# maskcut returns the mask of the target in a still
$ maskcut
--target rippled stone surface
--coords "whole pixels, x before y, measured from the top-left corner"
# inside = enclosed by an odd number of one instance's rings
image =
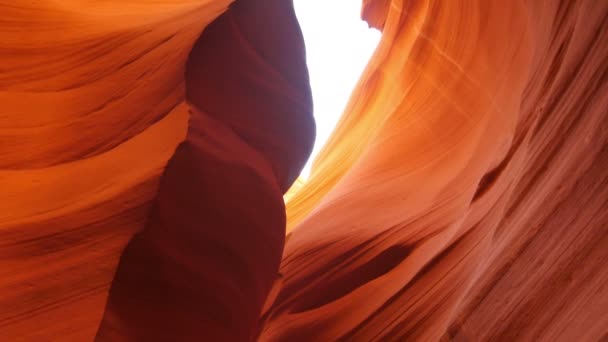
[[[283,286],[272,309],[263,336],[263,340],[438,340],[479,341],[496,340],[597,341],[607,336],[608,294],[604,285],[608,279],[608,185],[608,4],[600,1],[369,1],[364,2],[364,14],[372,25],[383,29],[383,38],[359,84],[336,131],[313,167],[312,178],[288,203],[289,237],[282,262]]]
[[[230,0],[67,1],[0,1],[0,187],[0,340],[20,341],[161,340],[262,340],[266,341],[491,340],[599,341],[608,334],[608,143],[608,2],[591,0],[503,1],[364,0],[362,17],[383,32],[382,40],[360,81],[335,132],[316,161],[310,180],[289,191],[286,215],[282,197],[296,178],[311,148],[314,131],[302,40],[290,1],[239,0],[229,9]]]

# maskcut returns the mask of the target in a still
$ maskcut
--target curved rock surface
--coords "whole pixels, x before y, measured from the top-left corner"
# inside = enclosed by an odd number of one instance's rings
[[[1,113],[0,182],[3,207],[0,213],[0,340],[92,340],[98,330],[98,340],[194,339],[212,332],[222,339],[252,339],[257,333],[261,307],[277,275],[285,234],[285,214],[282,196],[304,165],[313,143],[314,126],[302,38],[290,2],[272,1],[254,7],[251,1],[241,1],[216,20],[228,7],[229,1],[128,2],[107,1],[93,5],[75,1],[15,5],[0,2],[2,16],[1,93],[6,109]],[[158,177],[171,157],[157,193]],[[203,28],[215,19],[199,40]],[[30,29],[24,39],[21,29]],[[108,287],[115,277],[109,298]]]
[[[92,340],[101,320],[109,286],[114,275],[119,257],[131,236],[142,228],[156,191],[158,178],[164,166],[186,133],[188,108],[184,101],[184,65],[193,44],[203,28],[228,7],[229,1],[41,1],[0,1],[0,97],[3,104],[0,117],[0,341]]]
[[[0,341],[84,341],[225,340],[302,341],[447,340],[599,341],[608,337],[608,83],[608,2],[595,0],[497,1],[475,0],[363,0],[363,18],[383,32],[382,40],[355,90],[341,122],[314,164],[311,179],[289,191],[286,215],[282,197],[299,174],[312,146],[314,127],[302,39],[290,1],[212,0],[0,1],[0,198]]]
[[[191,110],[186,140],[180,144],[164,171],[155,203],[143,232],[133,238],[124,252],[111,288],[105,315],[98,336],[99,341],[135,340],[194,341],[203,339],[211,341],[247,341],[257,338],[263,305],[278,275],[285,237],[285,212],[283,196],[307,160],[315,140],[311,98],[302,39],[291,2],[272,0],[259,5],[252,1],[240,1],[206,28],[191,52],[186,69],[186,91]]]
[[[608,3],[595,1],[396,1],[365,1],[363,13],[371,25],[383,29],[383,39],[366,70],[335,133],[314,164],[311,178],[288,203],[288,220],[291,231],[282,262],[283,286],[269,315],[262,339],[274,341],[392,340],[522,341],[598,341],[608,337],[608,268],[608,77]]]

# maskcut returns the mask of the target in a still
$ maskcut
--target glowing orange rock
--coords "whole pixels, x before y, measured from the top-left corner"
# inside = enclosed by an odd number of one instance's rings
[[[608,168],[608,84],[605,79],[608,71],[608,3],[593,1],[518,2],[466,1],[391,1],[388,10],[385,1],[365,1],[364,14],[374,26],[384,27],[382,41],[364,74],[337,129],[313,167],[311,179],[288,201],[288,221],[292,227],[282,263],[283,284],[269,313],[262,340],[280,341],[471,340],[601,340],[608,332],[608,295],[603,285],[608,279],[605,265],[608,258]]]
[[[276,275],[284,237],[283,194],[293,182],[309,150],[312,128],[301,40],[289,1],[239,1],[192,47],[202,30],[228,8],[230,0],[101,1],[0,2],[0,175],[0,341],[91,340],[97,335],[100,340],[250,340],[258,336],[267,341],[480,340],[598,341],[608,335],[608,207],[608,20],[608,2],[595,0],[513,1],[364,0],[362,14],[371,26],[383,29],[383,39],[358,85],[336,131],[316,161],[310,180],[290,194],[287,210],[288,235],[279,271]],[[171,158],[159,188],[158,178]],[[186,78],[184,66],[192,50]]]
[[[0,1],[0,98],[2,105],[0,118],[0,341],[92,340],[98,327],[119,256],[132,235],[142,228],[156,190],[158,176],[187,131],[188,107],[184,102],[184,64],[193,44],[204,27],[226,9],[231,1],[96,1]]]

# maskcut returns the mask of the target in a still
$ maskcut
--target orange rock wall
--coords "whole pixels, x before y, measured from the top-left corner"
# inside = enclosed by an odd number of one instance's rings
[[[0,205],[0,341],[92,341],[102,317],[110,283],[114,276],[119,257],[132,235],[143,227],[156,191],[158,178],[179,142],[183,140],[187,129],[188,107],[185,103],[184,69],[186,60],[195,41],[205,26],[226,10],[230,1],[189,0],[153,1],[132,0],[126,1],[9,1],[0,1]]]
[[[608,251],[608,2],[597,1],[394,1],[387,11],[383,1],[365,1],[363,14],[373,26],[383,28],[383,39],[355,91],[338,128],[314,164],[311,179],[288,203],[289,237],[282,262],[283,285],[270,313],[261,339],[276,341],[305,340],[313,341],[436,340],[480,341],[495,340],[598,341],[608,334],[608,295],[606,291]]]
[[[315,162],[311,179],[288,194],[286,239],[282,259],[284,219],[281,196],[296,178],[309,150],[312,128],[301,38],[288,1],[237,0],[237,13],[226,13],[230,0],[0,1],[0,224],[0,341],[66,341],[164,339],[199,340],[209,337],[231,340],[259,339],[264,341],[489,340],[599,341],[608,335],[608,101],[608,2],[592,0],[454,0],[364,0],[362,14],[372,26],[383,29],[383,38],[358,85],[335,132]],[[200,32],[219,16],[215,30]]]

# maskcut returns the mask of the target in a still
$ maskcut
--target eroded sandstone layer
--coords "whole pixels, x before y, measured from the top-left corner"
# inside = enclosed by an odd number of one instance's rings
[[[382,41],[357,87],[341,122],[313,167],[312,178],[288,203],[289,236],[282,263],[283,284],[268,318],[261,340],[282,341],[384,340],[531,341],[598,341],[608,337],[608,170],[608,1],[401,1],[365,0],[363,13],[371,25],[383,29]]]
[[[355,90],[338,128],[316,161],[310,180],[289,192],[286,217],[281,197],[295,180],[311,148],[314,131],[302,41],[290,0],[237,0],[231,8],[229,0],[28,1],[0,0],[0,225],[0,341],[236,340],[291,341],[457,340],[596,341],[608,338],[608,65],[608,2],[592,0],[453,0],[363,0],[363,18],[384,32],[381,42]]]
[[[262,3],[241,0],[206,28],[191,52],[186,69],[186,91],[191,110],[186,140],[180,144],[164,171],[155,203],[143,232],[133,237],[123,254],[110,292],[105,316],[97,337],[99,341],[135,340],[140,341],[248,341],[257,338],[263,305],[278,275],[285,237],[285,211],[283,195],[294,181],[308,158],[314,142],[314,121],[312,117],[312,102],[305,61],[304,45],[291,2],[273,0]]]

